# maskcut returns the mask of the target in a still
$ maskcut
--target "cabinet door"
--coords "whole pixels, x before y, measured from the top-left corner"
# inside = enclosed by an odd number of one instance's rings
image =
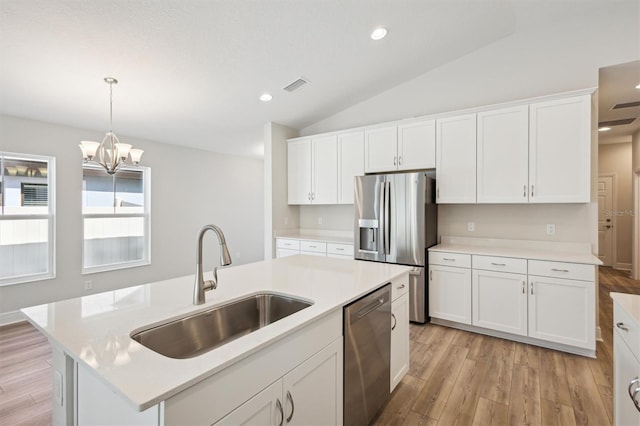
[[[528,105],[478,113],[477,118],[477,203],[528,203],[528,143],[529,135],[528,122],[529,118]]]
[[[618,331],[614,329],[614,421],[616,425],[640,425],[640,411],[638,411],[630,397],[628,390],[631,381],[640,377],[640,362],[638,361],[619,335]],[[636,399],[640,399],[640,396],[636,395]],[[637,388],[640,384],[636,384]]]
[[[277,258],[291,256],[295,255],[300,254],[300,250],[294,250],[277,248],[276,251],[276,256]]]
[[[465,324],[471,324],[471,270],[466,268],[461,268],[441,266],[431,266],[429,273],[429,315],[434,318],[438,318]]]
[[[337,204],[338,180],[338,162],[337,139],[336,135],[331,137],[315,138],[312,141],[312,147],[313,151],[312,158],[312,185],[311,204]]]
[[[595,350],[595,291],[593,282],[534,276],[529,276],[529,322],[529,336],[549,341]]]
[[[591,140],[591,96],[585,95],[576,97],[530,104],[530,148],[529,159],[530,189],[529,194],[531,203],[590,202]]]
[[[343,417],[342,395],[343,387],[343,358],[342,339],[337,339],[318,353],[293,370],[284,377],[283,397],[284,401],[285,425],[341,425]]]
[[[364,175],[364,132],[355,132],[338,136],[338,204],[354,204],[354,177]]]
[[[409,370],[409,356],[410,352],[409,345],[409,294],[407,292],[392,302],[392,321],[390,363],[391,376],[390,379],[390,392],[392,392]]]
[[[282,425],[284,422],[284,411],[282,403],[282,380],[279,380],[274,383],[234,410],[215,424],[220,426],[225,425],[233,426],[240,425]]]
[[[476,203],[476,113],[437,120],[436,147],[436,180],[437,190],[436,199],[437,203]]]
[[[398,170],[410,170],[431,168],[435,168],[435,157],[436,149],[435,145],[436,137],[435,120],[429,120],[414,123],[398,125]]]
[[[397,168],[397,126],[393,126],[383,127],[372,129],[365,131],[365,172],[370,173],[388,171],[395,171]]]
[[[472,303],[473,325],[490,329],[526,336],[527,332],[527,275],[479,270],[474,269],[472,276]]]
[[[311,142],[309,138],[288,143],[287,149],[288,153],[287,161],[288,175],[288,204],[311,204],[311,178],[312,174],[311,163],[312,159]]]

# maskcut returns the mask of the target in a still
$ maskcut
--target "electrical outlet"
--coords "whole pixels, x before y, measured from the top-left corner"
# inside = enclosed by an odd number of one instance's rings
[[[555,235],[555,224],[547,224],[546,227],[546,231],[547,235]]]
[[[470,232],[474,232],[475,230],[475,223],[473,222],[468,222],[467,225],[467,231]]]
[[[87,280],[84,282],[84,286],[85,290],[91,290],[92,288],[92,282],[91,280]]]
[[[322,217],[318,217],[318,224],[321,225],[323,224],[323,219]]]

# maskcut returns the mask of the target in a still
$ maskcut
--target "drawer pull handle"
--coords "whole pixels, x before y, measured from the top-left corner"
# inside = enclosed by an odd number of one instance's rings
[[[311,248],[317,248],[317,246],[313,245],[308,246]]]
[[[397,324],[397,320],[394,314],[392,313],[393,324],[391,328],[392,331],[395,330]]]
[[[531,282],[530,291],[531,295],[535,294],[534,293],[534,284],[535,283]]]
[[[570,272],[569,270],[565,269],[560,269],[552,268],[551,270],[555,272],[562,272],[566,273]]]
[[[629,331],[629,329],[625,326],[623,322],[618,322],[617,324],[616,322],[616,327],[624,331]]]
[[[343,248],[339,248],[339,247],[335,249],[338,251],[344,251],[344,249]]]
[[[631,397],[632,400],[637,410],[640,412],[640,401],[639,403],[635,396],[639,393],[640,393],[640,387],[639,387],[635,389]]]
[[[288,423],[291,422],[292,419],[294,414],[295,408],[294,402],[291,394],[290,391],[287,391],[287,399],[290,401],[291,405],[291,411],[290,415],[286,418],[286,422]]]
[[[455,259],[453,258],[443,258],[443,260],[448,261],[454,261],[455,263]]]
[[[276,407],[279,412],[281,417],[278,425],[281,426],[283,425],[284,419],[285,418],[284,413],[282,406],[282,405],[279,399],[277,399],[276,402]]]
[[[399,286],[398,285],[397,289],[403,289],[405,286],[405,284],[403,284]]]
[[[506,266],[506,264],[504,263],[499,263],[491,262],[491,265],[498,266]]]

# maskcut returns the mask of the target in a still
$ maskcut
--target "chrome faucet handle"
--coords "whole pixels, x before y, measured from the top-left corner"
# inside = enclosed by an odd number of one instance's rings
[[[203,286],[204,290],[209,290],[216,289],[217,287],[217,277],[216,277],[212,280],[205,280]],[[215,273],[214,271],[214,275],[215,277]]]

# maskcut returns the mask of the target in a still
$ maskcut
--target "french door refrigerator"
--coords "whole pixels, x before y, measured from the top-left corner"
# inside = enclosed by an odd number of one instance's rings
[[[426,284],[427,248],[437,243],[437,206],[435,202],[435,180],[423,172],[409,173],[359,176],[355,177],[355,259],[366,260],[415,266],[410,273],[410,321],[424,323],[428,321],[428,291]]]

